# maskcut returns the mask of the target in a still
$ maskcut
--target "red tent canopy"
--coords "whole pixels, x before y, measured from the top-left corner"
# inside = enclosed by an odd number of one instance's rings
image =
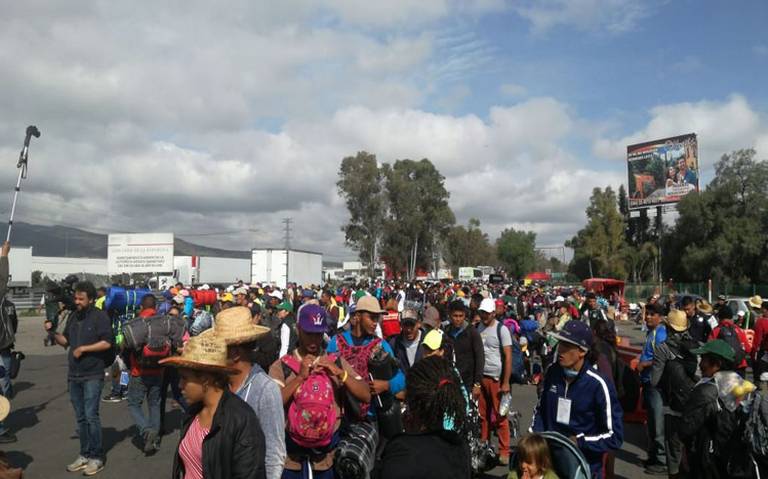
[[[547,272],[534,272],[530,273],[524,277],[525,280],[538,281],[547,281],[551,279],[551,275],[546,273]]]
[[[625,282],[621,280],[606,278],[591,278],[583,281],[582,284],[587,291],[591,291],[606,296],[616,292],[623,298]]]

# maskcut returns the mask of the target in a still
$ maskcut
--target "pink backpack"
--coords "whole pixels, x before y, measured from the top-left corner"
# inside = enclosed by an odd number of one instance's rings
[[[288,411],[287,426],[289,436],[297,445],[307,448],[319,448],[330,445],[338,415],[333,381],[323,369],[311,373],[308,377],[295,392]],[[289,354],[280,359],[294,374],[300,374],[301,362],[294,356]],[[333,354],[327,357],[332,361],[337,360]]]

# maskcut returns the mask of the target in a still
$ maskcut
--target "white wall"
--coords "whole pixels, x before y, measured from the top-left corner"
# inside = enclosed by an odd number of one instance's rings
[[[107,276],[107,259],[95,258],[82,258],[52,257],[32,256],[32,271],[42,271],[43,277],[47,276],[52,279],[62,279],[69,274],[81,274],[86,273],[90,274]]]

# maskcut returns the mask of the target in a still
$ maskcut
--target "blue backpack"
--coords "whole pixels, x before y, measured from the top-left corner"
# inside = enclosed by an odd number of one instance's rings
[[[512,372],[510,378],[510,383],[521,384],[526,384],[526,378],[524,362],[524,358],[520,344],[513,334],[510,332],[512,343],[511,347],[512,353]],[[502,344],[501,337],[501,328],[504,327],[502,323],[498,322],[497,325],[497,335],[500,346]],[[502,347],[502,365],[505,359]]]

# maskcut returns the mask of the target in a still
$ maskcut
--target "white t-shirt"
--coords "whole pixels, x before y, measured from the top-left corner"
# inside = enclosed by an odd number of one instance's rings
[[[511,334],[508,328],[502,325],[500,329],[501,345],[499,343],[499,337],[497,334],[497,326],[498,322],[495,319],[487,328],[482,322],[478,328],[483,343],[485,360],[483,375],[491,377],[497,380],[500,379],[503,365],[502,361],[501,348],[505,346],[512,346],[512,341]]]

